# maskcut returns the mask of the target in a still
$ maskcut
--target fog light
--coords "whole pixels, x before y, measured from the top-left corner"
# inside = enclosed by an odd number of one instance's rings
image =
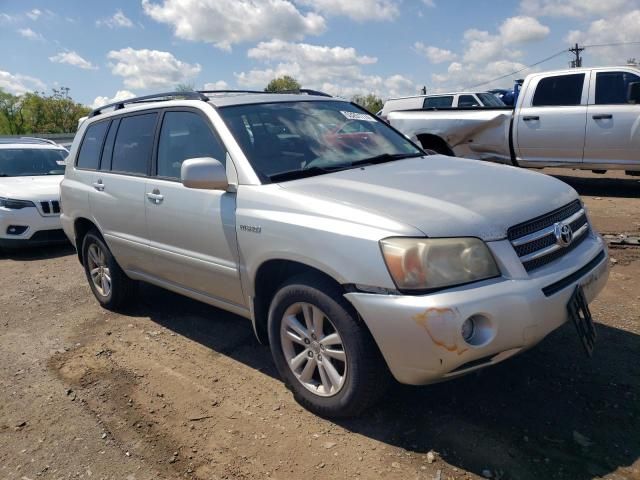
[[[464,340],[468,343],[470,342],[474,335],[476,327],[475,326],[475,322],[473,317],[468,317],[463,323],[461,329],[461,333]]]

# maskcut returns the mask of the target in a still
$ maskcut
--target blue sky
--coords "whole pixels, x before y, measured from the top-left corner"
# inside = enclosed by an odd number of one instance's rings
[[[52,87],[68,86],[74,99],[91,106],[111,99],[171,89],[180,82],[208,88],[263,88],[275,75],[292,74],[306,87],[322,89],[343,96],[372,92],[385,97],[414,93],[425,84],[430,91],[450,90],[474,86],[518,69],[567,48],[571,42],[594,44],[640,41],[640,0],[213,0],[116,0],[107,2],[72,0],[0,0],[0,38],[3,53],[0,59],[0,88],[17,94],[36,89],[49,91]],[[585,65],[621,64],[631,57],[640,58],[640,45],[591,48],[584,52]],[[571,57],[566,52],[536,68],[541,69],[565,68]],[[480,89],[510,85],[514,77],[483,85]]]

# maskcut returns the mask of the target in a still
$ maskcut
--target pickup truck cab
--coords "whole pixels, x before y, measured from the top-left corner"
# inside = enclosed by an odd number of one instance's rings
[[[388,99],[385,103],[380,114],[384,119],[392,111],[416,109],[433,109],[466,108],[501,107],[506,105],[498,97],[491,93],[487,92],[455,92],[451,93],[446,93],[412,96]]]
[[[633,67],[611,67],[607,68],[584,68],[532,74],[526,77],[514,109],[508,107],[477,110],[450,110],[438,111],[418,110],[391,112],[387,120],[395,127],[426,148],[445,154],[538,168],[553,166],[597,170],[619,169],[631,174],[640,174],[640,71]]]
[[[602,290],[608,275],[608,253],[602,238],[594,231],[577,193],[565,183],[538,173],[487,163],[428,154],[383,121],[353,103],[319,94],[270,94],[262,92],[185,92],[126,100],[92,112],[76,134],[61,187],[64,231],[75,246],[94,297],[104,308],[117,309],[133,298],[137,282],[148,282],[250,319],[258,339],[269,345],[278,371],[302,405],[325,416],[355,415],[381,396],[391,375],[400,382],[419,385],[450,379],[498,363],[531,347],[570,319],[584,325],[579,336],[592,348],[592,325],[586,305]]]

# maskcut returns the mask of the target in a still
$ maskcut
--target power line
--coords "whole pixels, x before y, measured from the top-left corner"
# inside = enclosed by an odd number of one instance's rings
[[[548,61],[559,56],[567,53],[567,50],[563,50],[548,57],[536,62],[526,66],[518,70],[512,72],[493,79],[485,82],[468,87],[465,89],[474,89],[481,86],[501,80],[517,74],[534,67],[540,64]]]

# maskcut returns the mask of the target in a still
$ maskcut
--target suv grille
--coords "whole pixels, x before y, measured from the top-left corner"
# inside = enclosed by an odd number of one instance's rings
[[[61,211],[60,206],[60,202],[57,200],[53,200],[49,201],[44,201],[40,202],[41,209],[44,215],[59,215]]]
[[[565,255],[579,245],[587,236],[589,232],[589,224],[584,209],[578,199],[571,203],[549,213],[509,228],[507,235],[526,270],[530,271],[543,266]],[[568,245],[563,246],[557,241],[555,230],[557,224],[569,225],[573,234],[573,239]]]

